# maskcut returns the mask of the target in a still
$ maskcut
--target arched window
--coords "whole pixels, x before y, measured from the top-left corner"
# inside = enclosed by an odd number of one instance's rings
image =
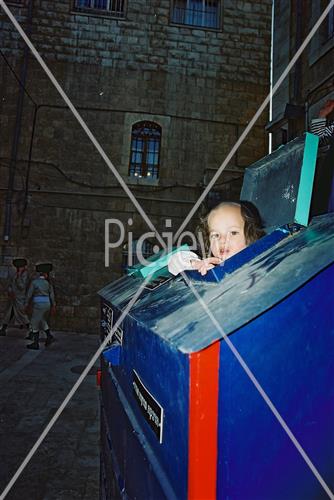
[[[161,138],[161,128],[157,123],[146,121],[135,123],[132,128],[131,145],[129,172],[129,176],[136,177],[143,177],[156,179],[159,175],[160,152]]]

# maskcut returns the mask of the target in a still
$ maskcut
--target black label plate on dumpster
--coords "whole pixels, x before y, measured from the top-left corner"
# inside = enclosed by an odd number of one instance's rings
[[[163,428],[163,415],[164,411],[160,404],[156,400],[143,384],[135,370],[133,370],[133,390],[134,396],[146,421],[152,429],[159,440],[160,443],[162,443]]]
[[[104,337],[108,336],[112,330],[113,324],[113,312],[112,308],[108,305],[104,303],[102,309],[102,315],[103,315],[101,323],[104,333]],[[122,345],[123,343],[123,330],[122,326],[118,326],[114,332],[110,339],[106,345],[108,347],[115,343]]]
[[[103,302],[102,308],[102,312],[101,325],[103,330],[104,336],[107,336],[110,332],[112,328],[113,324],[113,311],[111,307],[107,304]]]

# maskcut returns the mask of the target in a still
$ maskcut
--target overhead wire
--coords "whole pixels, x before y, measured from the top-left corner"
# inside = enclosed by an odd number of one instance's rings
[[[39,106],[27,90],[25,85],[23,84],[12,66],[9,62],[2,49],[0,49],[0,54],[3,58],[5,62],[8,67],[21,88],[22,88],[24,92],[31,101],[35,106]]]

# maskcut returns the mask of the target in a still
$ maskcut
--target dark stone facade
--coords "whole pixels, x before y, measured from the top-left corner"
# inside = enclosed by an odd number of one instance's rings
[[[158,230],[165,230],[165,218],[171,219],[174,231],[179,226],[269,91],[271,0],[238,1],[226,0],[222,2],[220,29],[211,29],[173,24],[170,20],[171,2],[167,0],[128,0],[124,19],[75,11],[72,0],[33,0],[31,27],[32,42]],[[12,212],[10,239],[1,246],[1,276],[4,283],[12,256],[25,255],[32,264],[44,260],[54,262],[58,311],[55,328],[96,332],[98,323],[98,305],[96,290],[121,274],[122,247],[110,253],[110,267],[105,269],[104,256],[105,218],[118,218],[126,223],[131,217],[134,237],[138,237],[149,229],[36,60],[29,54],[14,182],[10,204]],[[20,86],[13,72],[20,78],[24,60],[24,43],[3,11],[0,17],[2,34],[0,124],[0,179],[1,228],[3,233],[9,174],[14,169],[11,161]],[[142,120],[157,122],[162,130],[159,180],[137,179],[128,176],[129,158],[132,124]],[[226,199],[238,199],[244,167],[267,153],[267,134],[264,129],[269,116],[264,113],[221,176],[215,189]],[[28,2],[7,3],[22,27],[29,31]]]

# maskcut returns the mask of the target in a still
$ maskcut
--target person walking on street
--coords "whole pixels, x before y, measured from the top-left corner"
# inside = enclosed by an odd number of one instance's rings
[[[53,286],[48,280],[50,271],[52,270],[52,264],[48,263],[44,263],[36,265],[36,270],[39,276],[33,279],[28,290],[26,300],[26,308],[32,299],[32,310],[31,323],[33,342],[27,345],[27,348],[36,350],[39,349],[39,332],[44,330],[47,336],[45,343],[47,347],[55,340],[53,335],[51,333],[47,321],[50,311],[54,313],[56,304]]]
[[[27,269],[27,260],[24,258],[18,258],[13,260],[13,266],[17,269],[11,279],[8,288],[8,304],[3,321],[2,327],[0,331],[0,335],[4,337],[7,333],[7,327],[12,319],[21,326],[26,326],[29,330],[29,319],[25,311],[27,289],[29,282],[29,275]]]

